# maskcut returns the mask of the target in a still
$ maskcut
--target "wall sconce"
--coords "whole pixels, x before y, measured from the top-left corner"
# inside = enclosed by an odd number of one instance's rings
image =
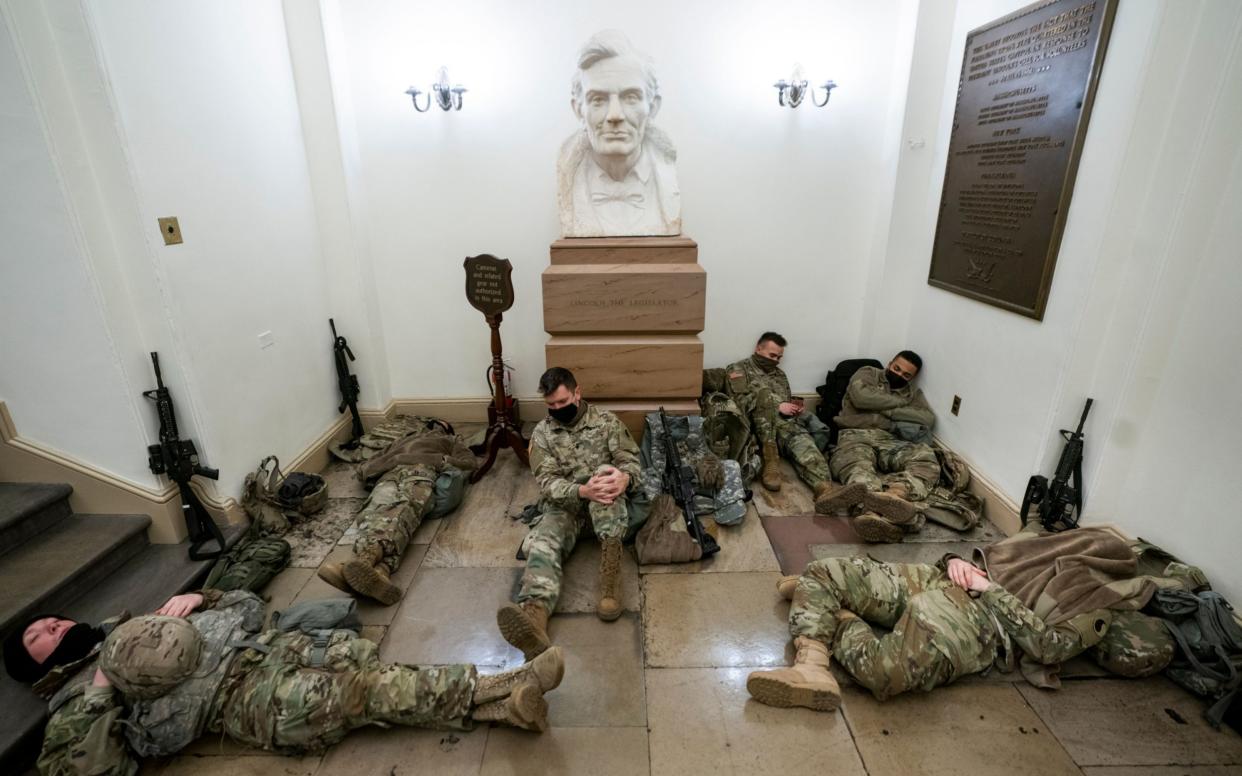
[[[816,107],[823,107],[828,104],[832,90],[837,87],[836,83],[830,79],[821,86],[825,95],[823,102],[818,101],[814,94],[814,87],[808,87],[808,82],[803,76],[801,64],[795,64],[790,80],[780,80],[773,85],[778,91],[778,105],[797,108],[809,91]]]
[[[450,87],[446,67],[441,67],[438,72],[437,82],[431,85],[431,92],[426,94],[424,106],[420,108],[417,101],[417,97],[424,92],[412,86],[404,92],[411,96],[415,110],[419,112],[425,112],[429,110],[433,94],[440,108],[445,111],[462,109],[463,100],[462,95],[467,89],[458,84]]]

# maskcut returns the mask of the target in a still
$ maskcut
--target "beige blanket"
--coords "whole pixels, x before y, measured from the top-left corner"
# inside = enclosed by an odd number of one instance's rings
[[[476,458],[458,436],[436,432],[409,436],[396,442],[383,453],[358,465],[357,470],[358,477],[366,482],[375,479],[396,466],[424,464],[439,472],[448,464],[464,472],[472,472],[476,467]]]
[[[976,559],[993,580],[1019,599],[1047,623],[1054,626],[1086,612],[1102,609],[1140,609],[1157,589],[1151,578],[1137,576],[1137,559],[1127,540],[1112,529],[1099,527],[1084,527],[1055,534],[1038,534],[1025,531],[991,546],[976,550]]]

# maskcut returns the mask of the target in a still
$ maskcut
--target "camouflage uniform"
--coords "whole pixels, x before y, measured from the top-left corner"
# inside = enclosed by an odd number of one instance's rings
[[[751,357],[733,363],[725,368],[725,389],[750,420],[752,432],[761,446],[770,441],[776,442],[782,455],[792,463],[799,477],[812,488],[830,479],[829,465],[810,434],[798,418],[783,418],[778,411],[779,404],[791,400],[792,393],[785,373],[778,367],[767,373]]]
[[[575,422],[567,425],[549,417],[542,420],[533,431],[530,444],[530,464],[540,490],[542,515],[531,529],[523,544],[527,561],[517,602],[538,601],[550,612],[554,611],[561,589],[562,565],[575,547],[579,532],[588,518],[598,539],[623,539],[629,527],[628,500],[642,492],[639,451],[627,429],[614,414],[587,404]],[[628,491],[609,505],[581,499],[577,488],[606,466],[612,466],[630,475]]]
[[[379,477],[356,519],[357,535],[353,549],[356,556],[365,557],[374,547],[379,550],[381,561],[391,574],[396,572],[406,548],[432,503],[437,480],[450,466],[467,473],[475,468],[475,457],[458,437],[446,433],[438,426],[428,427],[428,418],[400,415],[372,429],[356,450],[347,452],[361,457],[356,474],[363,480]]]
[[[205,704],[204,730],[190,732],[224,733],[241,743],[283,753],[319,751],[341,739],[350,729],[370,725],[398,724],[431,727],[462,727],[467,725],[476,681],[476,667],[467,664],[427,668],[380,664],[376,645],[347,631],[332,631],[322,652],[310,636],[296,632],[268,631],[241,645],[222,643],[223,655],[204,655],[202,660],[225,666],[216,685],[198,690]],[[53,698],[54,712],[48,722],[38,768],[43,774],[134,774],[139,766],[127,743],[137,734],[144,743],[143,726],[164,722],[135,714],[137,700],[126,698],[114,687],[99,688],[79,681],[61,691],[69,700],[61,705]],[[262,600],[248,591],[204,591],[204,607],[226,613],[230,609],[249,625],[262,622]],[[195,612],[189,620],[197,627],[207,612]],[[93,663],[77,677],[83,681],[94,675]]]
[[[421,464],[412,466],[399,466],[386,472],[373,488],[356,519],[357,535],[353,548],[355,556],[366,557],[370,548],[379,548],[381,561],[391,574],[397,571],[404,552],[429,506],[433,495],[437,473],[429,466]]]
[[[1055,664],[1075,656],[1094,644],[1078,628],[1048,626],[1020,601],[997,584],[976,598],[952,583],[941,565],[883,563],[869,558],[827,558],[810,564],[797,583],[790,612],[790,631],[794,637],[805,636],[824,642],[852,677],[882,700],[910,690],[927,691],[963,676],[987,670],[1001,653],[1013,654],[1011,643],[1041,664]],[[888,634],[877,638],[868,623],[892,629]],[[1103,619],[1112,619],[1108,609],[1093,613]]]
[[[929,440],[935,418],[921,391],[909,385],[892,390],[884,375],[885,370],[873,367],[864,367],[855,373],[843,401],[842,412],[833,420],[841,430],[830,462],[833,476],[843,484],[861,482],[871,491],[879,491],[893,482],[904,484],[910,501],[924,501],[940,477],[940,466],[933,447],[921,441],[907,441],[908,439]]]

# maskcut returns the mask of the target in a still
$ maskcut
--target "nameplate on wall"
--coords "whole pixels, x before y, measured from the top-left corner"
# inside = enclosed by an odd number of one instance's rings
[[[1053,0],[1034,4],[970,32],[967,36],[929,275],[928,284],[1040,320],[1043,319],[1083,143],[1116,8],[1116,0]]]

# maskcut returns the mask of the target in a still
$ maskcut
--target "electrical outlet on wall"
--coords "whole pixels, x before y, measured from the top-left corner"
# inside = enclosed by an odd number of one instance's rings
[[[960,405],[961,407],[961,397],[957,395],[954,395],[951,407],[951,414],[955,416],[959,415]]]
[[[260,349],[267,349],[275,345],[273,333],[269,330],[263,332],[258,335],[258,341]]]
[[[158,218],[158,222],[162,236],[166,245],[170,245],[181,244],[183,241],[179,226],[178,218],[174,217],[166,217],[164,218]]]

